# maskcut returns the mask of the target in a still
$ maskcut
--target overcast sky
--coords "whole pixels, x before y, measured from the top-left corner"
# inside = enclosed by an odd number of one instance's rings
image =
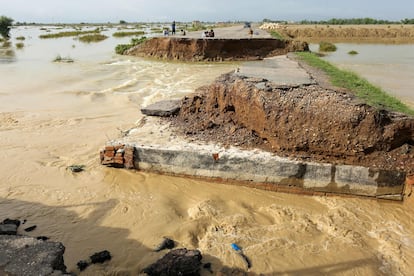
[[[369,17],[377,19],[398,20],[406,18],[414,18],[414,0],[396,0],[392,1],[378,0],[348,0],[344,1],[326,0],[252,0],[248,1],[242,0],[166,0],[0,0],[0,15],[8,16],[19,22],[54,23],[99,22],[118,22],[122,20],[133,22],[160,21],[167,22],[174,20],[179,21],[190,21],[194,20],[209,21],[230,21],[237,20],[260,21],[265,18],[277,20],[320,20],[334,18],[352,18]]]

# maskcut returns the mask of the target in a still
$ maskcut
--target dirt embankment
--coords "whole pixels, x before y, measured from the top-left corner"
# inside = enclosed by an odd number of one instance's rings
[[[321,41],[340,42],[356,42],[389,43],[414,43],[414,25],[283,25],[268,23],[261,26],[262,29],[270,31],[274,30],[285,36],[293,39],[297,39],[309,42],[318,43]]]
[[[349,164],[400,170],[414,174],[414,118],[400,114],[377,109],[360,102],[351,94],[334,90],[317,85],[297,87],[280,87],[263,79],[251,79],[230,73],[219,77],[212,85],[199,88],[194,94],[183,99],[181,111],[177,117],[171,119],[174,126],[179,128],[184,135],[197,140],[210,140],[222,143],[227,146],[234,145],[245,147],[258,147],[285,156],[290,156],[302,160],[310,160],[343,164]]]
[[[126,54],[143,57],[152,57],[162,59],[188,61],[226,61],[249,60],[256,60],[271,56],[280,55],[295,51],[308,51],[308,43],[290,40],[283,41],[279,40],[266,38],[247,39],[208,39],[186,38],[164,37],[157,37],[148,40],[141,44],[127,51]]]

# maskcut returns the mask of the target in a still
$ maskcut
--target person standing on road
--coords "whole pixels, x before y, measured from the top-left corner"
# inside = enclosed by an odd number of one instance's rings
[[[171,27],[172,30],[171,31],[172,35],[175,35],[176,31],[176,25],[175,21],[173,21]]]

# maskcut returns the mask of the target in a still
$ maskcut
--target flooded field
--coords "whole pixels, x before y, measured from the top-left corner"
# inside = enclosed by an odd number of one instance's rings
[[[36,27],[12,29],[12,43],[16,42],[15,37],[26,36],[23,49],[12,48],[14,55],[0,56],[0,157],[4,160],[0,170],[0,219],[11,218],[27,220],[26,225],[38,225],[32,236],[48,236],[53,240],[60,241],[66,246],[65,261],[69,271],[76,272],[76,262],[106,248],[114,256],[110,262],[88,268],[80,275],[135,275],[146,266],[162,256],[164,252],[154,253],[154,249],[165,235],[177,241],[179,247],[199,248],[204,256],[203,262],[211,262],[214,272],[224,267],[245,269],[244,261],[231,249],[230,243],[237,243],[252,261],[252,273],[270,275],[410,275],[414,267],[414,199],[408,196],[403,203],[354,198],[328,197],[309,197],[276,193],[197,180],[107,168],[99,164],[99,150],[107,140],[119,137],[121,132],[134,126],[142,117],[138,108],[161,99],[181,97],[202,85],[208,84],[220,74],[234,70],[237,65],[229,63],[207,64],[169,63],[115,55],[114,50],[116,44],[128,42],[129,38],[118,39],[111,36],[115,28],[102,32],[110,37],[99,43],[85,44],[72,38],[65,38],[41,40],[37,36],[46,31]],[[345,49],[326,58],[332,62],[355,71],[408,103],[414,103],[412,75],[408,69],[414,66],[412,46],[390,46],[381,54],[373,55],[376,45],[339,45]],[[85,171],[77,175],[66,168],[74,164],[85,164]],[[73,63],[52,63],[57,55],[73,58]],[[354,57],[340,55],[350,47],[361,53]],[[401,53],[401,58],[389,57],[391,53]],[[206,269],[202,275],[211,275]]]

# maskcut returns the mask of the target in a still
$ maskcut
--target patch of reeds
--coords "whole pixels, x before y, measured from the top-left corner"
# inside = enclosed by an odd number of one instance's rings
[[[2,47],[7,48],[11,46],[12,45],[10,41],[8,40],[3,40],[2,45]]]
[[[352,50],[347,53],[350,55],[356,55],[359,53],[357,51],[353,50]]]
[[[319,43],[319,51],[324,52],[335,52],[337,49],[336,45],[335,45],[332,43],[323,41]]]
[[[409,107],[396,98],[390,95],[380,88],[373,85],[353,72],[339,69],[330,63],[319,58],[316,54],[309,52],[297,52],[296,54],[298,57],[312,66],[320,69],[328,75],[332,84],[339,87],[345,88],[351,91],[359,98],[368,104],[382,109],[386,109],[403,113],[410,115],[414,115],[414,110]]]
[[[15,38],[17,39],[15,40],[21,40],[22,41],[26,39],[24,36],[20,36]]]
[[[144,36],[140,38],[135,38],[131,39],[131,40],[130,44],[120,44],[116,46],[115,51],[118,54],[122,55],[128,50],[133,47],[142,43],[146,41],[148,39]]]
[[[79,41],[86,43],[97,42],[99,42],[108,38],[108,36],[100,34],[88,34],[79,37]]]
[[[156,33],[162,33],[163,31],[163,29],[161,28],[151,28],[151,30],[150,28],[151,32]]]
[[[16,43],[15,45],[17,49],[22,49],[24,47],[24,43],[18,42],[20,43]]]
[[[115,37],[119,37],[136,36],[143,35],[146,33],[143,31],[132,31],[134,32],[127,31],[123,31],[121,32],[117,32],[113,33],[113,36]]]
[[[68,57],[63,57],[59,55],[57,55],[53,61],[54,62],[68,63],[72,63],[75,61],[72,58]]]
[[[83,35],[88,34],[99,33],[99,30],[95,29],[96,30],[86,31],[68,31],[56,33],[47,34],[43,34],[38,37],[42,39],[58,38],[65,37],[69,37]]]

